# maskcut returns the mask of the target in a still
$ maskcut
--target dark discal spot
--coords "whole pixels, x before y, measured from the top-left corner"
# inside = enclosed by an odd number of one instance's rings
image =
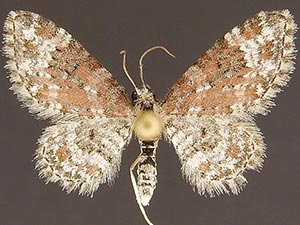
[[[90,129],[89,137],[92,141],[95,137],[95,134],[93,128],[91,131]]]
[[[109,156],[105,159],[110,163],[112,163],[114,158],[111,156]]]
[[[215,143],[203,142],[200,150],[205,152],[209,152],[213,150],[217,145],[217,143]]]

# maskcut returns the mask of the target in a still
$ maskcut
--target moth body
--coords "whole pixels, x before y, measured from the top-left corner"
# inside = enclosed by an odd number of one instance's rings
[[[135,90],[132,95],[132,99],[134,104],[134,110],[136,118],[134,124],[134,131],[139,141],[140,149],[140,154],[137,159],[137,171],[136,169],[137,176],[137,180],[136,184],[137,188],[137,196],[139,202],[144,206],[148,205],[153,195],[154,191],[156,187],[157,180],[156,157],[156,149],[163,130],[163,124],[158,112],[159,106],[158,102],[155,98],[154,94],[148,86],[143,86]]]

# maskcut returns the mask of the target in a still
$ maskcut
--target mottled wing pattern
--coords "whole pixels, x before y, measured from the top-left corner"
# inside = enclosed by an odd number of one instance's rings
[[[263,161],[264,151],[264,147],[262,135],[256,125],[251,119],[246,120],[230,115],[204,115],[200,117],[196,115],[187,115],[183,116],[170,116],[166,122],[166,135],[174,147],[182,165],[182,171],[188,182],[197,189],[198,193],[202,195],[207,193],[210,196],[231,192],[235,194],[239,193],[240,189],[246,184],[246,180],[242,173],[247,169],[257,169],[261,167]]]
[[[166,101],[163,107],[168,114],[185,114],[189,113],[201,115],[205,114],[210,115],[214,114],[247,112],[251,114],[266,114],[269,107],[273,105],[273,99],[289,79],[289,75],[294,69],[295,48],[294,39],[294,34],[297,28],[292,16],[287,9],[283,11],[261,12],[252,18],[247,20],[242,24],[234,28],[215,43],[215,45],[193,64],[173,86],[170,90],[166,97]]]
[[[130,139],[132,122],[131,113],[131,103],[124,90],[106,69],[95,60],[84,48],[63,29],[57,26],[53,22],[34,13],[23,11],[13,11],[8,14],[4,29],[4,52],[8,59],[7,67],[11,74],[12,89],[17,95],[20,101],[41,119],[50,119],[55,124],[47,128],[39,140],[39,146],[36,153],[37,167],[40,171],[40,176],[46,177],[47,181],[57,182],[69,192],[78,188],[81,194],[91,194],[98,188],[99,184],[112,181],[117,174],[121,160],[121,152]]]
[[[121,160],[121,155],[122,151],[130,139],[131,129],[131,121],[127,119],[113,118],[95,118],[93,119],[84,119],[77,121],[60,122],[57,124],[46,128],[39,140],[39,145],[36,153],[37,167],[40,171],[40,176],[45,177],[47,181],[57,182],[68,192],[78,188],[80,194],[91,194],[98,189],[99,185],[106,182],[111,183],[116,176],[120,166]]]
[[[170,90],[162,107],[166,115],[165,119],[166,125],[165,135],[173,144],[182,164],[182,170],[190,184],[198,189],[199,194],[207,193],[211,196],[225,192],[231,192],[237,194],[247,181],[242,174],[247,169],[258,169],[262,164],[264,153],[263,136],[253,121],[252,116],[256,114],[266,114],[270,106],[274,105],[273,99],[289,79],[289,75],[294,69],[295,50],[294,37],[297,27],[288,9],[283,11],[261,12],[230,31],[189,68]]]
[[[11,74],[10,78],[13,84],[12,88],[24,105],[28,107],[30,111],[38,115],[39,118],[57,120],[77,116],[82,116],[91,117],[96,115],[115,116],[128,116],[131,108],[131,104],[124,90],[116,81],[108,71],[101,65],[74,39],[63,29],[57,26],[51,21],[35,13],[23,11],[11,11],[8,16],[4,28],[4,52],[8,59],[7,67]]]

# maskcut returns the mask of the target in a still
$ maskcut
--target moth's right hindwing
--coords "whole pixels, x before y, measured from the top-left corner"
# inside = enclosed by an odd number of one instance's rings
[[[199,194],[213,196],[223,193],[231,193],[238,194],[247,181],[243,175],[244,171],[251,169],[258,170],[262,165],[265,146],[263,142],[263,138],[255,123],[250,119],[246,121],[236,117],[223,115],[215,116],[205,115],[201,116],[193,115],[185,116],[172,116],[168,117],[166,125],[166,136],[173,145],[182,165],[182,173],[190,184],[197,189]]]

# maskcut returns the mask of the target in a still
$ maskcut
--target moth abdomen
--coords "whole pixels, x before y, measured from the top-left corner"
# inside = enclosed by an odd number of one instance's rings
[[[148,205],[153,195],[153,193],[156,187],[157,179],[157,174],[155,154],[151,156],[142,156],[137,168],[137,185],[142,205],[144,206]]]
[[[137,165],[137,185],[138,191],[142,205],[144,206],[148,205],[152,197],[157,184],[156,153],[157,144],[158,140],[156,141],[140,141],[141,153],[138,164]]]

